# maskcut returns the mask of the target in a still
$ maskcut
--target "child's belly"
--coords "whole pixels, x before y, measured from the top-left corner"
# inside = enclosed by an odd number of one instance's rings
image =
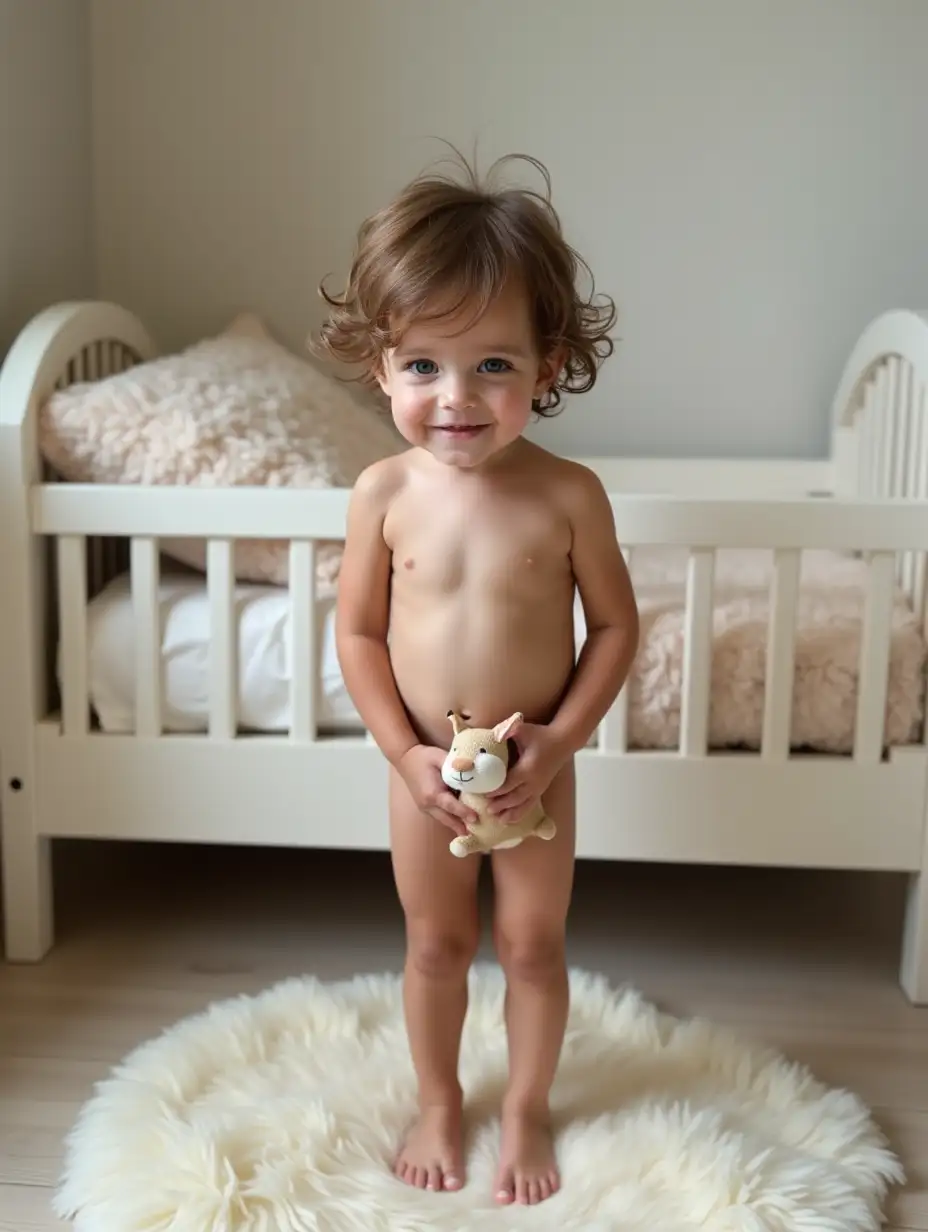
[[[473,726],[492,726],[519,710],[529,722],[547,722],[553,715],[572,675],[575,658],[572,595],[567,594],[546,604],[514,604],[510,595],[502,604],[477,605],[461,594],[427,605],[394,603],[390,637],[391,661],[399,692],[421,739],[444,748],[451,743],[451,730],[447,715],[450,709],[467,716]]]

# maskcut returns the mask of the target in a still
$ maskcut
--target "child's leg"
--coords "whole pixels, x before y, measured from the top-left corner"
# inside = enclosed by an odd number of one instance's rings
[[[458,1076],[459,1048],[467,1005],[467,976],[479,943],[477,888],[481,857],[456,858],[448,849],[454,833],[418,809],[399,776],[391,772],[390,809],[392,859],[398,894],[405,914],[407,949],[404,976],[404,1002],[409,1044],[418,1081],[420,1117],[407,1136],[396,1162],[395,1173],[407,1183],[421,1188],[456,1189],[463,1185],[462,1097]]]
[[[560,773],[544,798],[545,809],[557,825],[557,834],[550,842],[529,838],[517,847],[494,852],[492,859],[496,892],[495,935],[498,954],[507,979],[506,1020],[509,1042],[510,1076],[502,1113],[502,1141],[496,1196],[501,1201],[535,1203],[549,1197],[559,1184],[549,1120],[548,1098],[559,1060],[567,1018],[569,999],[565,951],[565,932],[573,881],[575,842],[575,774],[573,762]]]

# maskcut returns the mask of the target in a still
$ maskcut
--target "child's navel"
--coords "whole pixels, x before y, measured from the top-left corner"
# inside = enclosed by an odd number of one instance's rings
[[[404,560],[404,566],[408,571],[414,568],[414,559],[410,557]]]

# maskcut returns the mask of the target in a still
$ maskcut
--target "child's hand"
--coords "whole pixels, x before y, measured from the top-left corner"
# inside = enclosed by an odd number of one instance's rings
[[[436,747],[420,744],[412,747],[399,760],[397,768],[418,807],[434,819],[451,829],[457,835],[466,835],[468,831],[465,822],[474,822],[478,819],[473,811],[465,807],[444,782],[441,776],[441,769],[448,752]]]
[[[553,780],[569,758],[569,751],[547,726],[523,723],[514,736],[519,752],[519,759],[508,774],[505,784],[495,792],[489,794],[489,811],[505,823],[514,824],[533,806],[539,802]]]

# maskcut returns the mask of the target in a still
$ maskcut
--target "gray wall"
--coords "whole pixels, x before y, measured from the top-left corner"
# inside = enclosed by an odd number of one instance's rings
[[[928,305],[928,73],[928,4],[923,0],[595,0],[337,0],[92,0],[99,289],[138,310],[168,346],[190,340],[244,306],[260,311],[295,346],[320,318],[315,286],[327,272],[344,272],[357,222],[441,151],[433,134],[479,150],[483,163],[506,150],[526,150],[548,163],[566,227],[621,308],[621,346],[595,390],[537,431],[555,447],[575,451],[817,455],[827,448],[828,404],[844,358],[861,326],[884,307]]]
[[[0,358],[18,331],[35,312],[56,300],[93,295],[92,204],[90,18],[87,0],[0,0]]]

